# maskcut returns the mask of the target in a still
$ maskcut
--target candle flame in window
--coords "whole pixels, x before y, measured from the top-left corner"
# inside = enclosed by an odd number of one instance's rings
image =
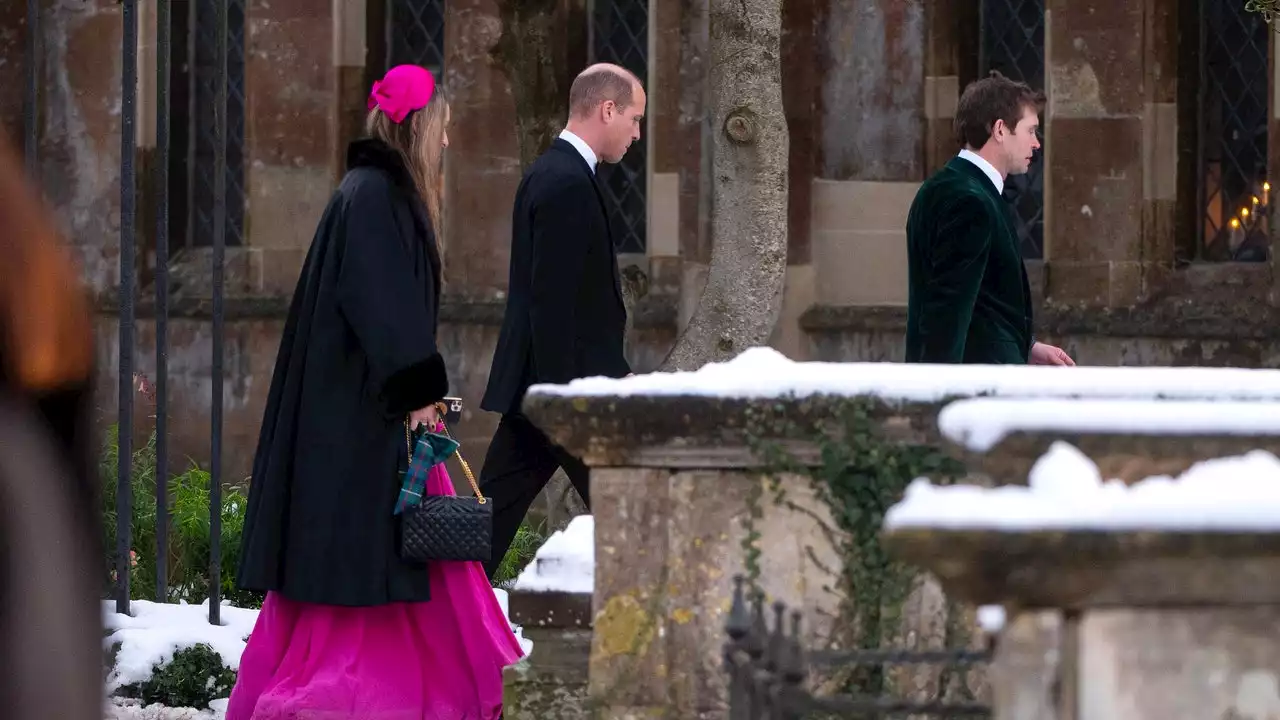
[[[1248,217],[1248,216],[1250,212],[1248,208],[1242,208],[1240,212],[1241,217]]]
[[[1232,218],[1229,224],[1232,229],[1238,229],[1240,226],[1240,221],[1236,218]]]

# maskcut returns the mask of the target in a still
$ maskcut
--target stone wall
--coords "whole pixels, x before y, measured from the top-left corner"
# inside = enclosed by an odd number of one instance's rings
[[[1177,265],[1186,167],[1172,133],[1185,125],[1174,53],[1178,28],[1174,0],[1148,0],[1141,12],[1120,4],[1049,2],[1048,60],[1051,102],[1048,112],[1047,262],[1032,263],[1041,337],[1062,343],[1081,363],[1273,366],[1280,360],[1274,264]],[[903,217],[919,182],[954,153],[949,128],[959,90],[976,75],[978,0],[924,2],[786,0],[782,60],[790,145],[789,262],[783,314],[772,343],[794,359],[893,360],[901,358],[905,272]],[[341,10],[248,0],[246,133],[247,245],[228,249],[226,474],[235,479],[248,471],[283,314],[315,222],[342,170],[344,143],[358,131],[382,9],[378,0],[341,2]],[[507,275],[510,200],[520,167],[507,80],[487,56],[501,29],[494,0],[447,2],[446,77],[455,117],[447,171],[446,290],[442,337],[457,392],[469,402],[459,434],[477,465],[497,418],[477,410],[496,336]],[[41,170],[45,188],[100,303],[100,405],[104,423],[115,419],[117,338],[114,304],[118,271],[120,5],[113,0],[45,4],[42,28]],[[649,271],[652,290],[641,311],[631,351],[638,371],[657,366],[694,304],[709,261],[708,119],[704,110],[707,16],[696,0],[657,0],[651,4],[649,252],[630,259]],[[210,339],[207,250],[177,247],[171,259],[175,281],[170,357],[175,462],[207,458]],[[153,323],[148,317],[154,224],[149,203],[154,149],[150,4],[142,7],[139,113],[140,214],[138,370],[153,372]],[[20,3],[1,9],[0,80],[15,91],[0,98],[0,118],[11,137],[20,138],[23,36]],[[144,432],[148,413],[141,402],[137,423]]]

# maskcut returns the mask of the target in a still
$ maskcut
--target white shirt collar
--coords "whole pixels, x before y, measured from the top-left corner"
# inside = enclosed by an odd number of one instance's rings
[[[1003,193],[1004,181],[999,172],[984,158],[978,154],[966,148],[959,152],[958,157],[963,158],[974,164],[986,174],[995,186],[999,194]]]
[[[580,153],[591,169],[594,174],[598,160],[596,154],[585,141],[575,134],[566,129],[561,132],[559,137],[567,141]]]

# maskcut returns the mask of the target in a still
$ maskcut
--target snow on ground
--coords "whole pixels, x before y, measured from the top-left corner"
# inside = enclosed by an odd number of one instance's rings
[[[141,700],[112,697],[105,702],[104,720],[223,720],[225,717],[227,700],[216,700],[210,703],[211,707],[207,709],[183,708],[172,708],[157,704],[143,706]]]
[[[208,623],[208,601],[200,605],[158,603],[135,599],[131,604],[132,616],[116,614],[114,601],[103,601],[104,625],[109,634],[104,638],[104,649],[120,643],[115,667],[107,678],[106,693],[114,693],[120,686],[143,681],[151,676],[153,665],[169,663],[178,650],[205,642],[218,652],[227,668],[238,670],[246,639],[256,624],[259,610],[236,608],[224,602],[221,609],[222,626],[213,626]],[[158,705],[144,707],[136,700],[112,697],[108,699],[105,716],[109,720],[217,720],[225,711],[226,699],[212,701],[211,709],[169,708]],[[523,637],[522,627],[512,624],[512,628],[526,656],[532,652],[533,642]],[[509,624],[508,597],[506,591],[495,588],[494,593]]]
[[[942,409],[938,416],[938,426],[944,436],[977,452],[988,451],[1011,433],[1019,431],[1069,433],[1096,433],[1182,435],[1204,434],[1249,436],[1260,435],[1273,436],[1280,432],[1280,403],[1264,402],[1193,400],[1119,400],[976,398],[953,402]]]
[[[552,534],[536,553],[534,559],[518,576],[513,589],[524,592],[551,592],[592,593],[594,588],[594,520],[592,515],[582,515],[573,518],[565,529]]]
[[[1011,531],[1043,529],[1222,531],[1280,531],[1280,458],[1259,449],[1243,455],[1205,461],[1195,464],[1177,478],[1156,475],[1129,486],[1118,480],[1103,480],[1096,464],[1070,444],[1058,441],[1035,463],[1029,477],[1029,486],[978,487],[969,485],[935,486],[925,479],[917,479],[908,487],[903,499],[887,512],[884,525],[888,529],[909,527]]]
[[[122,685],[140,682],[151,676],[153,665],[168,663],[177,650],[203,643],[207,644],[220,654],[226,667],[238,670],[246,639],[256,623],[258,612],[234,607],[224,603],[221,609],[222,626],[210,625],[208,621],[208,600],[200,605],[157,603],[143,600],[131,601],[132,616],[116,614],[114,601],[103,601],[104,626],[110,633],[104,640],[104,647],[108,649],[116,643],[121,644],[114,669],[107,679],[107,692],[113,692]]]
[[[584,378],[562,385],[534,385],[529,392],[536,395],[581,396],[631,396],[635,395],[729,397],[749,398],[829,394],[846,396],[875,395],[886,399],[909,401],[937,401],[946,397],[987,395],[1052,398],[1087,397],[1114,399],[1280,400],[1280,370],[1227,368],[1155,367],[1060,367],[957,365],[934,365],[895,363],[850,363],[794,362],[772,348],[754,346],[728,362],[709,364],[695,371],[645,374],[622,379]]]

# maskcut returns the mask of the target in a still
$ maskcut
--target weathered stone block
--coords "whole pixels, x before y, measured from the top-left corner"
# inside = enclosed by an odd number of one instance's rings
[[[780,487],[787,495],[783,504],[773,500],[774,486],[754,471],[597,468],[592,474],[597,547],[595,638],[592,651],[591,696],[613,714],[661,712],[699,713],[723,710],[726,680],[721,651],[734,574],[757,564],[760,587],[769,597],[805,611],[811,621],[806,634],[810,647],[834,645],[834,623],[843,600],[836,591],[841,563],[841,532],[803,478],[783,477]],[[749,558],[752,543],[762,551],[757,561]]]
[[[586,594],[554,593],[530,593],[514,591],[509,594],[509,612],[512,622],[521,626],[523,635],[533,643],[533,652],[518,664],[504,670],[504,717],[510,720],[542,720],[546,718],[585,720],[592,716],[587,693],[587,678],[592,634],[590,622],[591,596]]]

